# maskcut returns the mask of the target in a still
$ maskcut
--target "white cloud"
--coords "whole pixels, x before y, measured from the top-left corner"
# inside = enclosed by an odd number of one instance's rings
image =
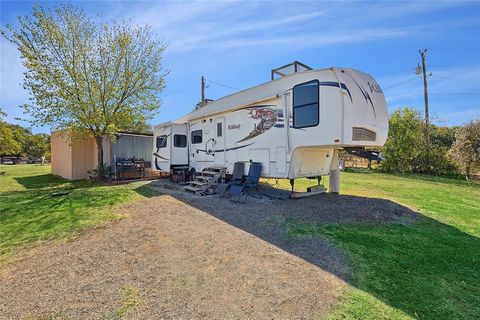
[[[203,47],[212,45],[212,42],[205,43],[209,40],[234,35],[241,36],[246,33],[253,33],[257,34],[275,27],[284,27],[289,25],[307,21],[325,15],[325,10],[307,13],[302,13],[295,15],[285,17],[277,18],[262,19],[261,21],[244,21],[231,27],[220,28],[210,27],[213,31],[187,35],[188,36],[182,38],[178,41],[172,39],[172,44],[169,49],[178,50],[186,50],[200,46]]]
[[[136,9],[132,10],[130,5],[127,5],[122,13],[123,17],[142,24],[147,24],[156,29],[161,30],[162,28],[181,27],[180,23],[187,23],[198,18],[212,13],[224,8],[229,4],[226,2],[212,2],[207,4],[202,2],[161,2],[157,3],[153,2],[148,2]]]
[[[363,41],[371,41],[383,39],[400,37],[407,35],[401,29],[368,29],[363,30],[332,32],[325,32],[309,34],[298,36],[277,37],[254,39],[256,38],[229,40],[215,44],[219,47],[232,47],[253,46],[257,46],[277,44],[289,44],[298,48],[329,45],[341,43],[349,43]]]
[[[343,3],[302,3],[302,6],[295,6],[287,2],[280,5],[269,2],[252,3],[238,2],[177,2],[150,6],[147,10],[143,7],[134,11],[129,11],[128,16],[135,16],[136,21],[153,26],[168,42],[170,52],[191,51],[202,49],[228,48],[291,43],[299,44],[303,47],[320,46],[331,44],[364,41],[374,41],[426,33],[435,26],[429,24],[387,28],[376,25],[394,17],[399,18],[458,5],[454,2],[411,2],[407,4],[394,2],[382,3],[352,3],[347,6]],[[473,22],[459,21],[449,23],[466,25]],[[380,14],[365,14],[375,12]],[[446,25],[442,22],[436,25]]]

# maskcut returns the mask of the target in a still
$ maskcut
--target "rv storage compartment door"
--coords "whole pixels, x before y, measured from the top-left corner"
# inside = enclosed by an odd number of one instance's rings
[[[276,150],[275,159],[275,163],[276,173],[279,174],[285,174],[286,172],[286,163],[287,159],[286,154],[286,148],[284,147],[277,147]]]
[[[292,162],[290,166],[289,178],[311,177],[315,176],[328,175],[330,168],[334,149],[306,148],[297,148],[294,152],[292,159]]]
[[[258,162],[262,163],[262,176],[268,175],[270,172],[270,149],[264,148],[260,148],[258,149],[250,149],[249,156],[251,157],[249,157],[252,162]]]

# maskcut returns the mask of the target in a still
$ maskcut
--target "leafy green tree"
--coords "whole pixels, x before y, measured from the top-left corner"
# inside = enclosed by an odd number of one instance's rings
[[[455,167],[448,157],[448,151],[453,143],[456,128],[440,127],[433,125],[429,127],[430,137],[430,144],[427,145],[425,134],[425,128],[421,114],[416,110],[409,108],[404,108],[395,111],[390,117],[389,122],[389,133],[388,138],[382,150],[382,153],[385,159],[381,164],[381,168],[386,171],[393,172],[409,172],[439,175],[450,174],[456,174]]]
[[[32,134],[30,129],[29,128],[25,128],[19,125],[13,124],[7,124],[11,129],[13,133],[14,139],[20,143],[22,146],[23,144],[23,142],[26,141],[27,137],[31,135]],[[21,149],[20,154],[22,154],[22,150]]]
[[[20,141],[22,140],[17,140],[14,128],[9,124],[1,119],[7,115],[0,107],[0,156],[7,155],[15,155],[20,153],[22,148]]]
[[[162,70],[162,58],[165,47],[148,26],[132,26],[127,22],[107,24],[97,24],[81,10],[70,6],[61,5],[49,10],[34,5],[32,16],[19,17],[19,29],[7,25],[7,31],[2,31],[6,38],[18,46],[23,64],[27,69],[24,80],[24,86],[32,96],[32,104],[22,106],[27,114],[31,115],[33,125],[50,125],[57,129],[69,129],[74,140],[90,136],[96,139],[98,150],[98,166],[103,167],[102,137],[107,134],[111,135],[128,129],[140,118],[149,119],[159,107],[161,102],[158,95],[164,87],[165,74]]]
[[[11,130],[7,127],[0,123],[0,156],[16,154],[21,150],[21,146],[18,142],[13,139],[13,134]]]
[[[430,131],[430,136],[431,142],[433,146],[439,146],[444,147],[448,149],[450,149],[453,144],[455,140],[455,135],[458,128],[458,127],[435,126],[432,126],[431,130]]]
[[[450,151],[452,159],[466,177],[471,177],[474,171],[480,170],[480,118],[474,121],[471,121],[465,125],[458,128],[455,137],[455,141]]]
[[[15,139],[15,134],[14,130],[12,130],[11,126],[0,120],[0,156],[9,155],[15,155],[20,154],[22,147],[20,141]]]
[[[427,147],[424,137],[418,141],[417,156],[414,160],[413,165],[413,172],[417,172],[422,173],[438,175],[457,175],[457,171],[453,163],[448,156],[448,151],[451,147],[454,141],[456,127],[452,128],[441,126],[430,125],[429,131],[430,135],[430,145]]]
[[[39,158],[43,156],[46,156],[50,149],[50,136],[46,134],[31,134],[27,135],[22,147],[22,153],[27,156],[31,158]]]
[[[382,153],[385,159],[382,163],[381,166],[384,170],[394,172],[409,172],[413,171],[413,162],[418,155],[417,148],[423,134],[421,117],[418,111],[408,108],[404,108],[395,111],[389,118],[389,131],[387,141],[382,149]]]
[[[131,127],[126,130],[128,132],[143,134],[153,134],[153,131],[151,126],[147,124],[144,118],[143,117],[138,119],[134,122]]]

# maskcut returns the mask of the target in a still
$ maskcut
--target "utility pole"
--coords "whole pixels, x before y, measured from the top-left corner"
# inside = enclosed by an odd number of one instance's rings
[[[201,78],[201,105],[204,106],[205,102],[205,80],[203,76]]]
[[[422,64],[422,69],[424,85],[424,91],[425,109],[425,121],[427,128],[429,125],[429,118],[428,99],[427,80],[426,64],[425,61],[427,49],[423,49],[425,50],[419,50],[420,56],[421,54]]]
[[[422,49],[424,50],[419,50],[422,62],[421,71],[423,75],[424,88],[424,92],[425,114],[425,128],[426,134],[427,148],[431,147],[430,146],[429,127],[430,122],[429,119],[428,94],[427,81],[426,61],[425,63],[427,49]],[[419,72],[420,66],[417,66],[417,75]]]

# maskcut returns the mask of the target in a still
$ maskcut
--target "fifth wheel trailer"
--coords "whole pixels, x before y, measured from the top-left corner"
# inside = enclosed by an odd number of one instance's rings
[[[222,166],[226,168],[227,173],[231,173],[235,162],[244,161],[248,173],[248,163],[259,162],[263,164],[262,177],[294,179],[304,177],[316,177],[331,175],[331,180],[335,182],[338,176],[338,150],[343,148],[380,147],[385,143],[388,131],[388,120],[387,107],[384,95],[378,83],[368,74],[349,68],[330,68],[297,72],[239,92],[209,103],[174,121],[154,126],[153,169],[168,172],[176,166],[188,166],[198,172],[212,166]],[[330,191],[338,192],[338,182],[332,186]]]

